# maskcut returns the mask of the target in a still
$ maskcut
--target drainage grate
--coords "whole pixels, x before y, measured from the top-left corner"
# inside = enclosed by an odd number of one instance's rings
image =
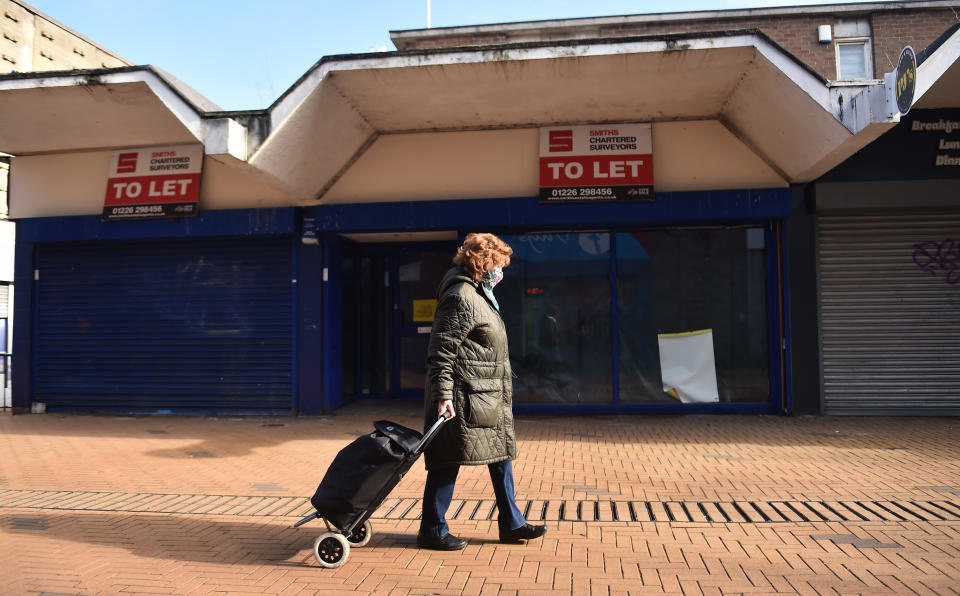
[[[646,501],[610,500],[519,500],[518,505],[529,521],[564,521],[632,523],[653,522],[704,523],[863,522],[960,522],[960,504],[951,500],[850,501]],[[105,511],[250,516],[304,516],[314,511],[305,496],[266,496],[58,491],[0,490],[0,508]],[[448,514],[448,519],[467,520],[495,520],[497,507],[493,499],[454,500]],[[421,498],[388,498],[373,517],[383,519],[418,519],[421,511]],[[256,482],[258,490],[273,490],[276,485]]]
[[[257,490],[264,491],[271,491],[284,492],[288,489],[274,483],[262,482],[258,482],[256,483],[250,483],[251,487]]]
[[[603,495],[605,496],[620,495],[621,493],[600,489],[594,486],[569,485],[565,485],[564,489],[572,490],[575,492],[581,492],[588,495]]]
[[[883,543],[871,538],[860,538],[854,535],[845,534],[843,535],[812,535],[811,538],[815,540],[827,540],[831,541],[835,544],[849,544],[859,549],[870,548],[902,548],[902,545],[895,543]]]
[[[931,490],[931,491],[948,493],[960,495],[960,489],[948,486],[918,486],[917,489],[922,490]]]
[[[47,529],[47,525],[44,519],[38,518],[12,518],[11,521],[13,529],[20,530],[43,530]]]

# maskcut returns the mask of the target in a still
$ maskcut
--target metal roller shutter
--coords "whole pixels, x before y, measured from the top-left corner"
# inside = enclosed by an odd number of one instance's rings
[[[117,242],[41,246],[38,255],[38,311],[35,401],[46,403],[49,410],[267,413],[291,412],[293,408],[293,324],[292,251],[289,238],[242,239]]]
[[[826,414],[895,414],[960,415],[960,254],[960,212],[924,215],[821,215],[819,219],[819,270],[824,409]]]

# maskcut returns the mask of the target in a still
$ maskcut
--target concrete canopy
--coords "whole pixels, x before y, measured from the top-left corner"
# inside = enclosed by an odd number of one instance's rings
[[[203,138],[202,111],[216,107],[209,103],[199,106],[186,99],[183,93],[151,67],[125,68],[98,71],[78,71],[8,75],[0,78],[0,142],[0,151],[19,156],[58,152],[172,144],[201,143]]]
[[[13,179],[19,199],[10,206],[12,217],[93,214],[102,209],[102,190],[110,151],[115,149],[174,145],[202,144],[206,155],[201,200],[204,208],[229,208],[239,206],[275,206],[292,202],[282,185],[250,166],[246,160],[250,144],[258,144],[260,139],[239,121],[167,73],[149,66],[79,71],[20,73],[0,76],[0,152],[12,154],[22,175]],[[70,171],[73,185],[69,193],[59,186],[57,178],[45,175],[46,167],[62,172]]]
[[[960,107],[960,27],[954,26],[950,32],[934,43],[935,49],[923,58],[917,69],[917,81],[914,102],[914,107],[921,109],[953,108]]]
[[[525,149],[542,126],[591,123],[650,122],[676,148],[714,139],[714,154],[742,150],[758,185],[781,186],[815,180],[900,121],[890,99],[890,84],[834,87],[757,30],[618,39],[578,40],[327,57],[321,60],[267,110],[248,113],[223,112],[162,71],[149,67],[0,76],[0,151],[35,160],[37,173],[58,155],[104,152],[117,148],[202,143],[207,155],[202,209],[317,204],[330,194],[332,201],[377,200],[378,192],[358,189],[353,172],[377,176],[377,164],[443,136],[442,153],[456,152],[458,142],[474,142],[478,135],[496,135],[496,140],[475,143],[489,156],[507,144],[513,152],[509,163],[490,161],[510,183],[500,186],[497,197],[536,193],[536,153]],[[916,107],[955,107],[960,85],[960,31],[943,36],[918,69]],[[432,199],[451,198],[472,191],[454,170],[444,174],[442,162],[437,169],[448,178],[426,190],[419,171],[403,179],[395,195]],[[94,191],[70,205],[32,206],[19,216],[96,213],[99,199]],[[376,161],[360,162],[375,145]],[[38,187],[35,197],[58,195]],[[709,159],[710,151],[701,150],[698,159]]]
[[[381,135],[526,128],[579,123],[655,122],[714,120],[722,123],[788,183],[809,181],[822,174],[896,123],[892,114],[872,114],[866,123],[883,125],[851,143],[859,129],[833,115],[832,94],[825,81],[761,33],[750,31],[663,37],[561,42],[334,57],[323,60],[270,109],[271,134],[251,159],[251,163],[318,200]]]

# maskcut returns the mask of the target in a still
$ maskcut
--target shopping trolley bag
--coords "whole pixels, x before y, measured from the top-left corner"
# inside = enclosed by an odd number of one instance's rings
[[[373,533],[369,519],[416,461],[450,416],[446,413],[423,435],[414,430],[389,421],[374,422],[374,431],[358,438],[342,449],[331,463],[310,502],[316,511],[295,524],[294,528],[319,517],[336,528],[318,537],[314,545],[314,553],[319,563],[326,567],[338,567],[347,561],[350,546],[365,546]]]
[[[419,432],[388,421],[376,421],[374,425],[374,432],[361,436],[341,450],[330,465],[311,501],[318,514],[340,530],[345,530],[355,518],[367,510],[380,505],[375,501],[385,487],[393,488],[416,460],[411,454],[422,437]]]

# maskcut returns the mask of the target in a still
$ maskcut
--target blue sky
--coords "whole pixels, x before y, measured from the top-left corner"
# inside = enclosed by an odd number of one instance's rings
[[[425,28],[427,23],[427,0],[153,0],[27,0],[27,4],[135,64],[152,64],[174,75],[226,110],[266,108],[322,57],[328,55],[394,49],[388,31]],[[676,0],[668,2],[609,0],[431,0],[431,26],[440,27],[549,19],[823,3],[803,0]]]

